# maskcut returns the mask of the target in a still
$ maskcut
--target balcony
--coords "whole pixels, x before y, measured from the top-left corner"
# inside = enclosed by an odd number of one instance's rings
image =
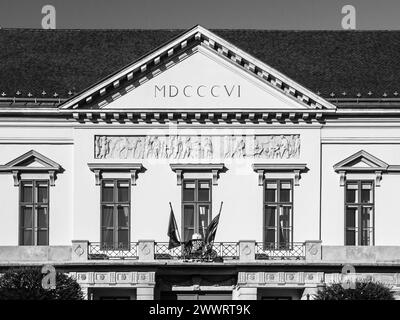
[[[155,260],[185,260],[212,261],[221,262],[227,260],[239,260],[239,244],[235,242],[217,242],[213,243],[212,247],[209,251],[202,254],[203,252],[194,253],[188,252],[185,250],[184,246],[177,247],[170,250],[168,248],[168,243],[158,242],[155,245]]]
[[[236,260],[239,259],[239,243],[235,242],[215,242],[208,252],[188,252],[183,245],[169,250],[167,242],[153,242],[144,246],[143,254],[145,252],[154,253],[154,260],[185,260],[212,261]],[[98,243],[88,243],[88,260],[110,260],[114,259],[127,260],[139,260],[140,255],[138,249],[140,242],[134,242],[124,247],[108,248]]]
[[[115,246],[115,248],[106,247],[100,243],[92,242],[88,244],[88,260],[111,260],[115,259],[122,260],[142,260],[146,255],[154,258],[150,260],[177,260],[205,262],[220,262],[246,260],[244,256],[253,255],[255,260],[305,260],[305,243],[292,243],[279,246],[251,241],[233,242],[215,242],[207,248],[203,248],[195,250],[189,250],[183,245],[172,249],[168,249],[168,242],[162,242],[144,241],[131,243],[127,246]],[[241,246],[243,250],[240,250]]]
[[[258,260],[305,260],[305,243],[294,242],[278,246],[275,244],[256,243],[255,248],[255,259]]]
[[[50,263],[56,265],[83,264],[137,264],[148,263],[152,264],[203,263],[250,264],[266,265],[271,264],[300,265],[327,265],[327,266],[348,264],[370,266],[400,266],[400,245],[384,246],[337,246],[323,245],[320,240],[308,241],[277,247],[249,240],[243,240],[236,242],[215,242],[211,249],[212,254],[205,255],[194,254],[185,252],[183,248],[178,247],[168,251],[168,242],[157,242],[150,240],[144,240],[132,243],[128,247],[112,248],[103,247],[97,242],[90,242],[86,240],[73,240],[72,245],[50,246],[0,246],[0,266],[41,265]]]
[[[132,243],[127,247],[119,246],[113,247],[109,247],[105,246],[100,243],[96,242],[90,242],[88,248],[88,258],[91,260],[98,260],[121,259],[138,259],[138,243]]]

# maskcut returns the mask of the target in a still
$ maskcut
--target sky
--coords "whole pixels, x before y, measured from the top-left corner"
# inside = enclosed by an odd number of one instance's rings
[[[200,24],[207,28],[246,29],[259,29],[338,30],[342,29],[342,6],[351,5],[356,9],[356,30],[383,30],[400,29],[400,0],[240,0],[106,0],[0,0],[0,28],[42,28],[42,7],[46,5],[53,5],[56,10],[56,29],[185,29],[197,24]]]

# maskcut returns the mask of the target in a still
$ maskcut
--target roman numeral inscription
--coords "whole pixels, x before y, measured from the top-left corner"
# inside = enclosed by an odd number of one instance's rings
[[[186,98],[197,97],[203,98],[208,97],[216,98],[221,97],[236,98],[240,98],[241,94],[241,85],[225,85],[221,84],[207,85],[192,85],[188,84],[183,86],[171,85],[154,85],[154,98],[173,98],[181,96]]]
[[[228,135],[224,136],[218,135],[213,136],[207,135],[158,135],[136,136],[95,136],[94,143],[94,157],[97,159],[195,159],[230,159],[248,158],[281,159],[299,158],[300,154],[300,135]]]

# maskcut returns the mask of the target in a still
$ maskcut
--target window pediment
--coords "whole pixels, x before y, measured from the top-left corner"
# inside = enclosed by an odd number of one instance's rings
[[[265,178],[265,174],[268,172],[279,172],[288,173],[292,172],[294,175],[294,185],[297,186],[299,185],[300,176],[302,172],[308,171],[306,164],[296,164],[268,163],[258,163],[252,165],[254,171],[258,173],[259,177],[258,181],[260,186],[262,186]]]
[[[375,184],[379,188],[383,173],[398,172],[400,171],[400,167],[397,165],[390,165],[378,158],[367,152],[363,150],[361,150],[354,154],[334,165],[334,171],[340,174],[340,186],[344,186],[345,184],[347,174],[352,173],[367,173],[375,175]]]
[[[226,169],[223,163],[209,164],[211,163],[197,163],[193,164],[187,163],[183,163],[181,164],[170,164],[171,169],[176,173],[177,177],[177,185],[181,185],[182,183],[182,177],[185,172],[208,172],[212,173],[212,179],[213,185],[217,185],[218,183],[219,172],[224,172]]]
[[[101,176],[103,172],[130,172],[131,185],[136,185],[137,174],[145,170],[145,169],[141,163],[88,163],[88,166],[91,171],[95,173],[95,179],[96,185],[100,185],[101,180]]]
[[[334,165],[335,172],[343,171],[352,172],[350,171],[357,172],[355,171],[364,172],[372,172],[377,170],[384,171],[388,169],[389,165],[385,162],[363,150],[360,151],[352,155],[338,163]]]
[[[34,150],[31,150],[26,153],[5,164],[5,165],[0,166],[0,172],[11,173],[13,174],[14,186],[18,186],[20,179],[20,173],[48,173],[49,175],[50,185],[54,187],[55,183],[56,173],[63,172],[62,166],[57,163]]]

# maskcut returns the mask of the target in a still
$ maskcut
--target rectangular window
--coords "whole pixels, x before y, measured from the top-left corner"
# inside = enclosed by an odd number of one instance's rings
[[[182,184],[182,212],[183,238],[185,242],[191,239],[194,233],[200,233],[203,239],[204,239],[205,232],[210,221],[211,215],[211,180],[199,180],[196,179],[192,180],[184,180]]]
[[[348,181],[346,184],[345,199],[345,245],[373,245],[374,241],[373,237],[374,233],[373,219],[374,205],[374,185],[373,181]]]
[[[293,225],[293,184],[292,180],[283,180],[275,179],[273,180],[265,180],[264,185],[264,217],[263,222],[264,226],[263,239],[264,244],[267,248],[276,249],[284,249],[289,248],[292,243]]]
[[[130,180],[125,180],[110,179],[102,181],[101,190],[101,246],[103,250],[111,250],[118,249],[129,250],[130,244]]]
[[[19,225],[20,223],[20,245],[49,245],[49,182],[46,180],[22,180],[20,184],[19,200],[20,214]]]

